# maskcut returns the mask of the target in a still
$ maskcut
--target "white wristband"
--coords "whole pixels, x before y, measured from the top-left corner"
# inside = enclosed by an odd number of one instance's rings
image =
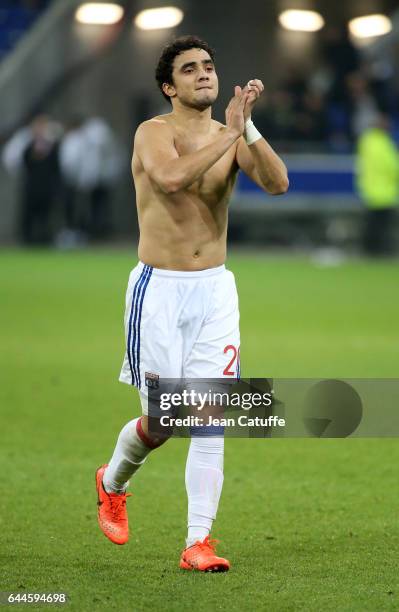
[[[262,136],[258,130],[257,130],[252,121],[250,117],[245,123],[244,131],[244,135],[247,145],[250,145],[254,143],[258,140],[262,138]]]

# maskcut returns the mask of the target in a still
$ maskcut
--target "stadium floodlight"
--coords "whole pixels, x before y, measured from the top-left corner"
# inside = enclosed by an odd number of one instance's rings
[[[167,7],[148,9],[144,10],[137,14],[134,21],[137,28],[147,30],[170,28],[177,26],[183,20],[184,14],[182,10],[176,7],[170,6],[165,6]]]
[[[122,17],[124,13],[123,7],[118,4],[112,3],[106,3],[94,2],[92,3],[85,3],[78,7],[75,14],[75,18],[79,23],[97,25],[111,25],[117,23]]]
[[[315,32],[323,28],[325,21],[321,14],[315,11],[305,10],[298,10],[290,9],[282,12],[279,16],[280,25],[285,29],[293,31],[310,32]]]
[[[365,38],[381,36],[389,33],[392,29],[392,22],[386,15],[380,14],[373,14],[364,16],[352,19],[349,23],[349,30],[352,35],[358,38]]]

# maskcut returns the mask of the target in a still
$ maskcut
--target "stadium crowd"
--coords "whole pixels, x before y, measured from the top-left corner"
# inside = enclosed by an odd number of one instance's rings
[[[296,68],[291,68],[285,73],[275,89],[271,91],[263,106],[255,113],[256,123],[264,134],[268,134],[269,139],[285,151],[297,151],[351,153],[358,138],[376,119],[382,113],[389,116],[392,130],[399,132],[399,96],[394,81],[394,67],[387,56],[383,61],[375,59],[371,61],[353,45],[348,35],[346,26],[329,26],[320,35],[320,49],[318,65],[313,71],[301,71]]]

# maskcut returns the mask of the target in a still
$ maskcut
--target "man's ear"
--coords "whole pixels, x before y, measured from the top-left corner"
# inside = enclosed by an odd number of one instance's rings
[[[175,97],[176,95],[176,90],[174,86],[170,84],[166,83],[163,83],[162,88],[163,92],[168,96],[171,97]]]

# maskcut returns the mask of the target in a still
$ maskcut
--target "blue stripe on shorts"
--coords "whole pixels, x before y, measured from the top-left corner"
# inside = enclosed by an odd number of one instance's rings
[[[131,309],[129,320],[129,327],[127,343],[127,352],[130,369],[132,377],[132,385],[139,386],[139,377],[137,374],[138,369],[137,367],[135,351],[136,335],[136,324],[138,311],[138,307],[141,293],[144,284],[147,286],[149,278],[152,272],[152,267],[145,265],[139,277],[134,286]],[[141,308],[142,306],[142,300],[141,302]]]
[[[153,268],[149,267],[148,274],[144,282],[143,287],[139,309],[138,318],[137,341],[137,352],[136,350],[137,363],[136,367],[138,378],[138,387],[140,390],[141,386],[140,361],[140,338],[141,318],[144,298],[147,287],[153,270]]]

